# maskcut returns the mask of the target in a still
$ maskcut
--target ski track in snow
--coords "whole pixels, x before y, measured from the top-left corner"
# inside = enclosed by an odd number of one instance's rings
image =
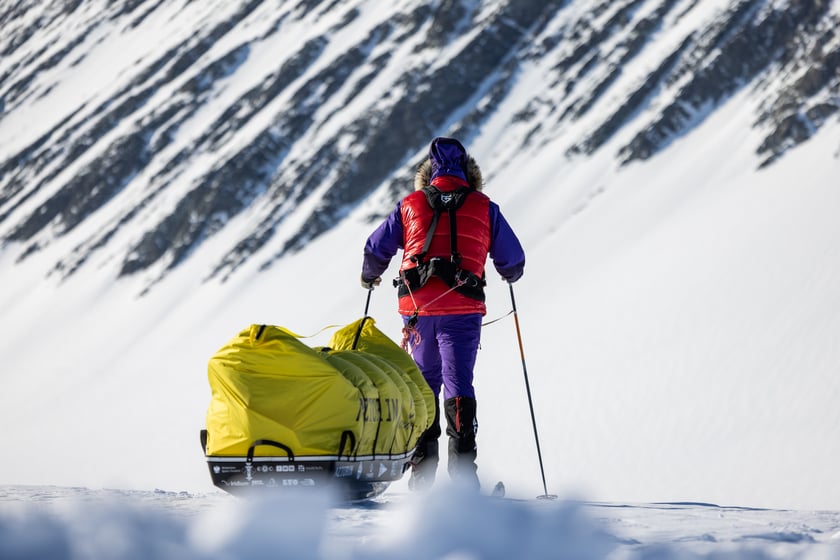
[[[201,493],[78,488],[47,486],[0,486],[0,558],[109,558],[132,559],[160,558],[197,559],[274,557],[326,559],[421,558],[550,558],[554,559],[787,558],[827,559],[840,557],[840,512],[809,512],[721,506],[701,503],[622,504],[565,500],[549,501],[495,498],[465,493],[451,486],[441,485],[425,496],[389,491],[375,500],[356,504],[336,504],[328,495],[315,493],[236,498],[220,492]]]

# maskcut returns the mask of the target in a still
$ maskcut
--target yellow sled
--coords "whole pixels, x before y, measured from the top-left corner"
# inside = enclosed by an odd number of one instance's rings
[[[419,437],[434,421],[435,397],[411,357],[379,330],[371,317],[365,317],[336,331],[327,347],[311,348],[300,341],[298,336],[282,327],[252,324],[214,354],[209,362],[208,373],[212,396],[201,438],[214,485],[232,493],[257,487],[335,487],[346,499],[365,499],[380,494],[407,469]]]

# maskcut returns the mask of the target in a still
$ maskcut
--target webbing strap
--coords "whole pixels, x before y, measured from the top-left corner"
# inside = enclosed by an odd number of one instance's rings
[[[423,247],[420,253],[412,257],[412,260],[419,264],[423,262],[429,250],[443,209],[442,208],[433,206],[434,214],[429,226],[427,232]],[[447,210],[449,216],[450,232],[450,259],[456,266],[460,265],[461,257],[457,249],[457,226],[456,213],[457,207],[448,207]]]
[[[450,251],[451,255],[450,257],[453,264],[459,269],[460,265],[461,257],[457,249],[457,233],[456,222],[455,209],[451,208],[448,211],[449,215],[450,229]]]
[[[427,233],[421,253],[411,258],[419,264],[422,263],[431,245],[441,212],[441,209],[434,209],[434,215],[428,229]]]

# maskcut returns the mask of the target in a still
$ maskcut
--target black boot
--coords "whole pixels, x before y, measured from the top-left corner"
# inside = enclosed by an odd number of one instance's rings
[[[419,438],[415,452],[410,463],[412,468],[408,484],[411,491],[421,491],[429,489],[434,484],[439,460],[439,439],[442,434],[440,424],[440,407],[437,399],[435,398],[436,410],[434,422]]]
[[[476,399],[467,397],[454,397],[445,401],[444,406],[447,423],[447,434],[449,438],[449,458],[448,471],[451,479],[478,490],[480,485],[477,473],[476,459],[477,455],[476,436],[477,428]]]

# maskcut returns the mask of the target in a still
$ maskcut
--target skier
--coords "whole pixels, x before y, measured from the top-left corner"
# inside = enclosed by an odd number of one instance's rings
[[[414,359],[436,397],[435,423],[419,438],[408,486],[413,490],[427,489],[434,483],[439,459],[438,440],[441,435],[439,393],[443,386],[443,406],[449,439],[448,472],[452,479],[478,489],[476,436],[477,424],[473,371],[479,344],[482,318],[486,313],[484,292],[486,259],[489,254],[498,273],[508,282],[515,282],[523,275],[525,256],[521,244],[497,205],[482,193],[483,180],[480,168],[457,139],[438,137],[430,144],[429,157],[418,167],[415,177],[415,191],[401,200],[393,211],[368,238],[365,245],[361,279],[363,288],[372,289],[381,283],[381,277],[398,249],[403,249],[399,278],[394,282],[398,289],[398,308],[404,322],[404,347],[411,350]]]

